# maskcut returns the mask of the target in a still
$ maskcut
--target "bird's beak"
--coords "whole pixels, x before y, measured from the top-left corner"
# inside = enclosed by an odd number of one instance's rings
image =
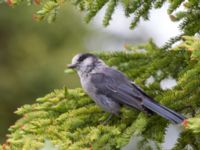
[[[76,67],[76,64],[68,64],[67,67],[72,69]]]

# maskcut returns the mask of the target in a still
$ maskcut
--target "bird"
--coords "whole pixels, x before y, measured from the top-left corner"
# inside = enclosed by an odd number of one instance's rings
[[[102,109],[106,112],[111,113],[105,122],[106,123],[111,119],[113,115],[119,115],[121,107],[125,105],[138,110],[144,112],[148,114],[157,114],[175,124],[179,124],[183,122],[186,118],[182,115],[167,107],[162,105],[156,101],[150,96],[148,95],[136,84],[120,71],[109,66],[105,64],[103,60],[99,58],[95,55],[90,53],[81,53],[75,55],[72,59],[71,64],[68,64],[68,68],[75,69],[80,79],[81,84],[83,89],[94,102]]]

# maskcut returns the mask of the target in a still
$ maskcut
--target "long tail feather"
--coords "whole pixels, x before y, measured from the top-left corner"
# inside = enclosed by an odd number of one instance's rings
[[[152,111],[165,118],[176,124],[182,123],[186,118],[182,115],[164,106],[163,106],[148,98],[146,98],[145,100],[144,98],[143,105],[143,106]]]

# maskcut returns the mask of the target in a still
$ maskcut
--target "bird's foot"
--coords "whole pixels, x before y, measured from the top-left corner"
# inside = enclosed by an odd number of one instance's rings
[[[102,125],[107,125],[113,116],[113,114],[111,114],[107,117],[106,121],[105,119],[103,122],[101,117],[100,122]],[[104,116],[104,118],[105,118],[105,117]]]
[[[106,120],[101,124],[105,125],[108,124],[108,123],[111,119],[113,116],[113,114],[110,114]]]

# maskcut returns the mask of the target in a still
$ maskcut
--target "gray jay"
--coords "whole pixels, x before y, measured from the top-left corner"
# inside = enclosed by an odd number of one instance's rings
[[[86,53],[84,54],[78,54],[73,57],[72,63],[67,66],[76,70],[80,78],[81,84],[84,90],[95,102],[99,106],[105,111],[111,113],[107,120],[107,121],[111,118],[113,114],[118,115],[121,106],[126,105],[149,114],[156,113],[174,123],[178,124],[184,121],[185,117],[178,113],[162,105],[157,102],[151,97],[146,94],[142,89],[133,82],[126,77],[123,73],[106,65],[103,61],[93,54]]]

